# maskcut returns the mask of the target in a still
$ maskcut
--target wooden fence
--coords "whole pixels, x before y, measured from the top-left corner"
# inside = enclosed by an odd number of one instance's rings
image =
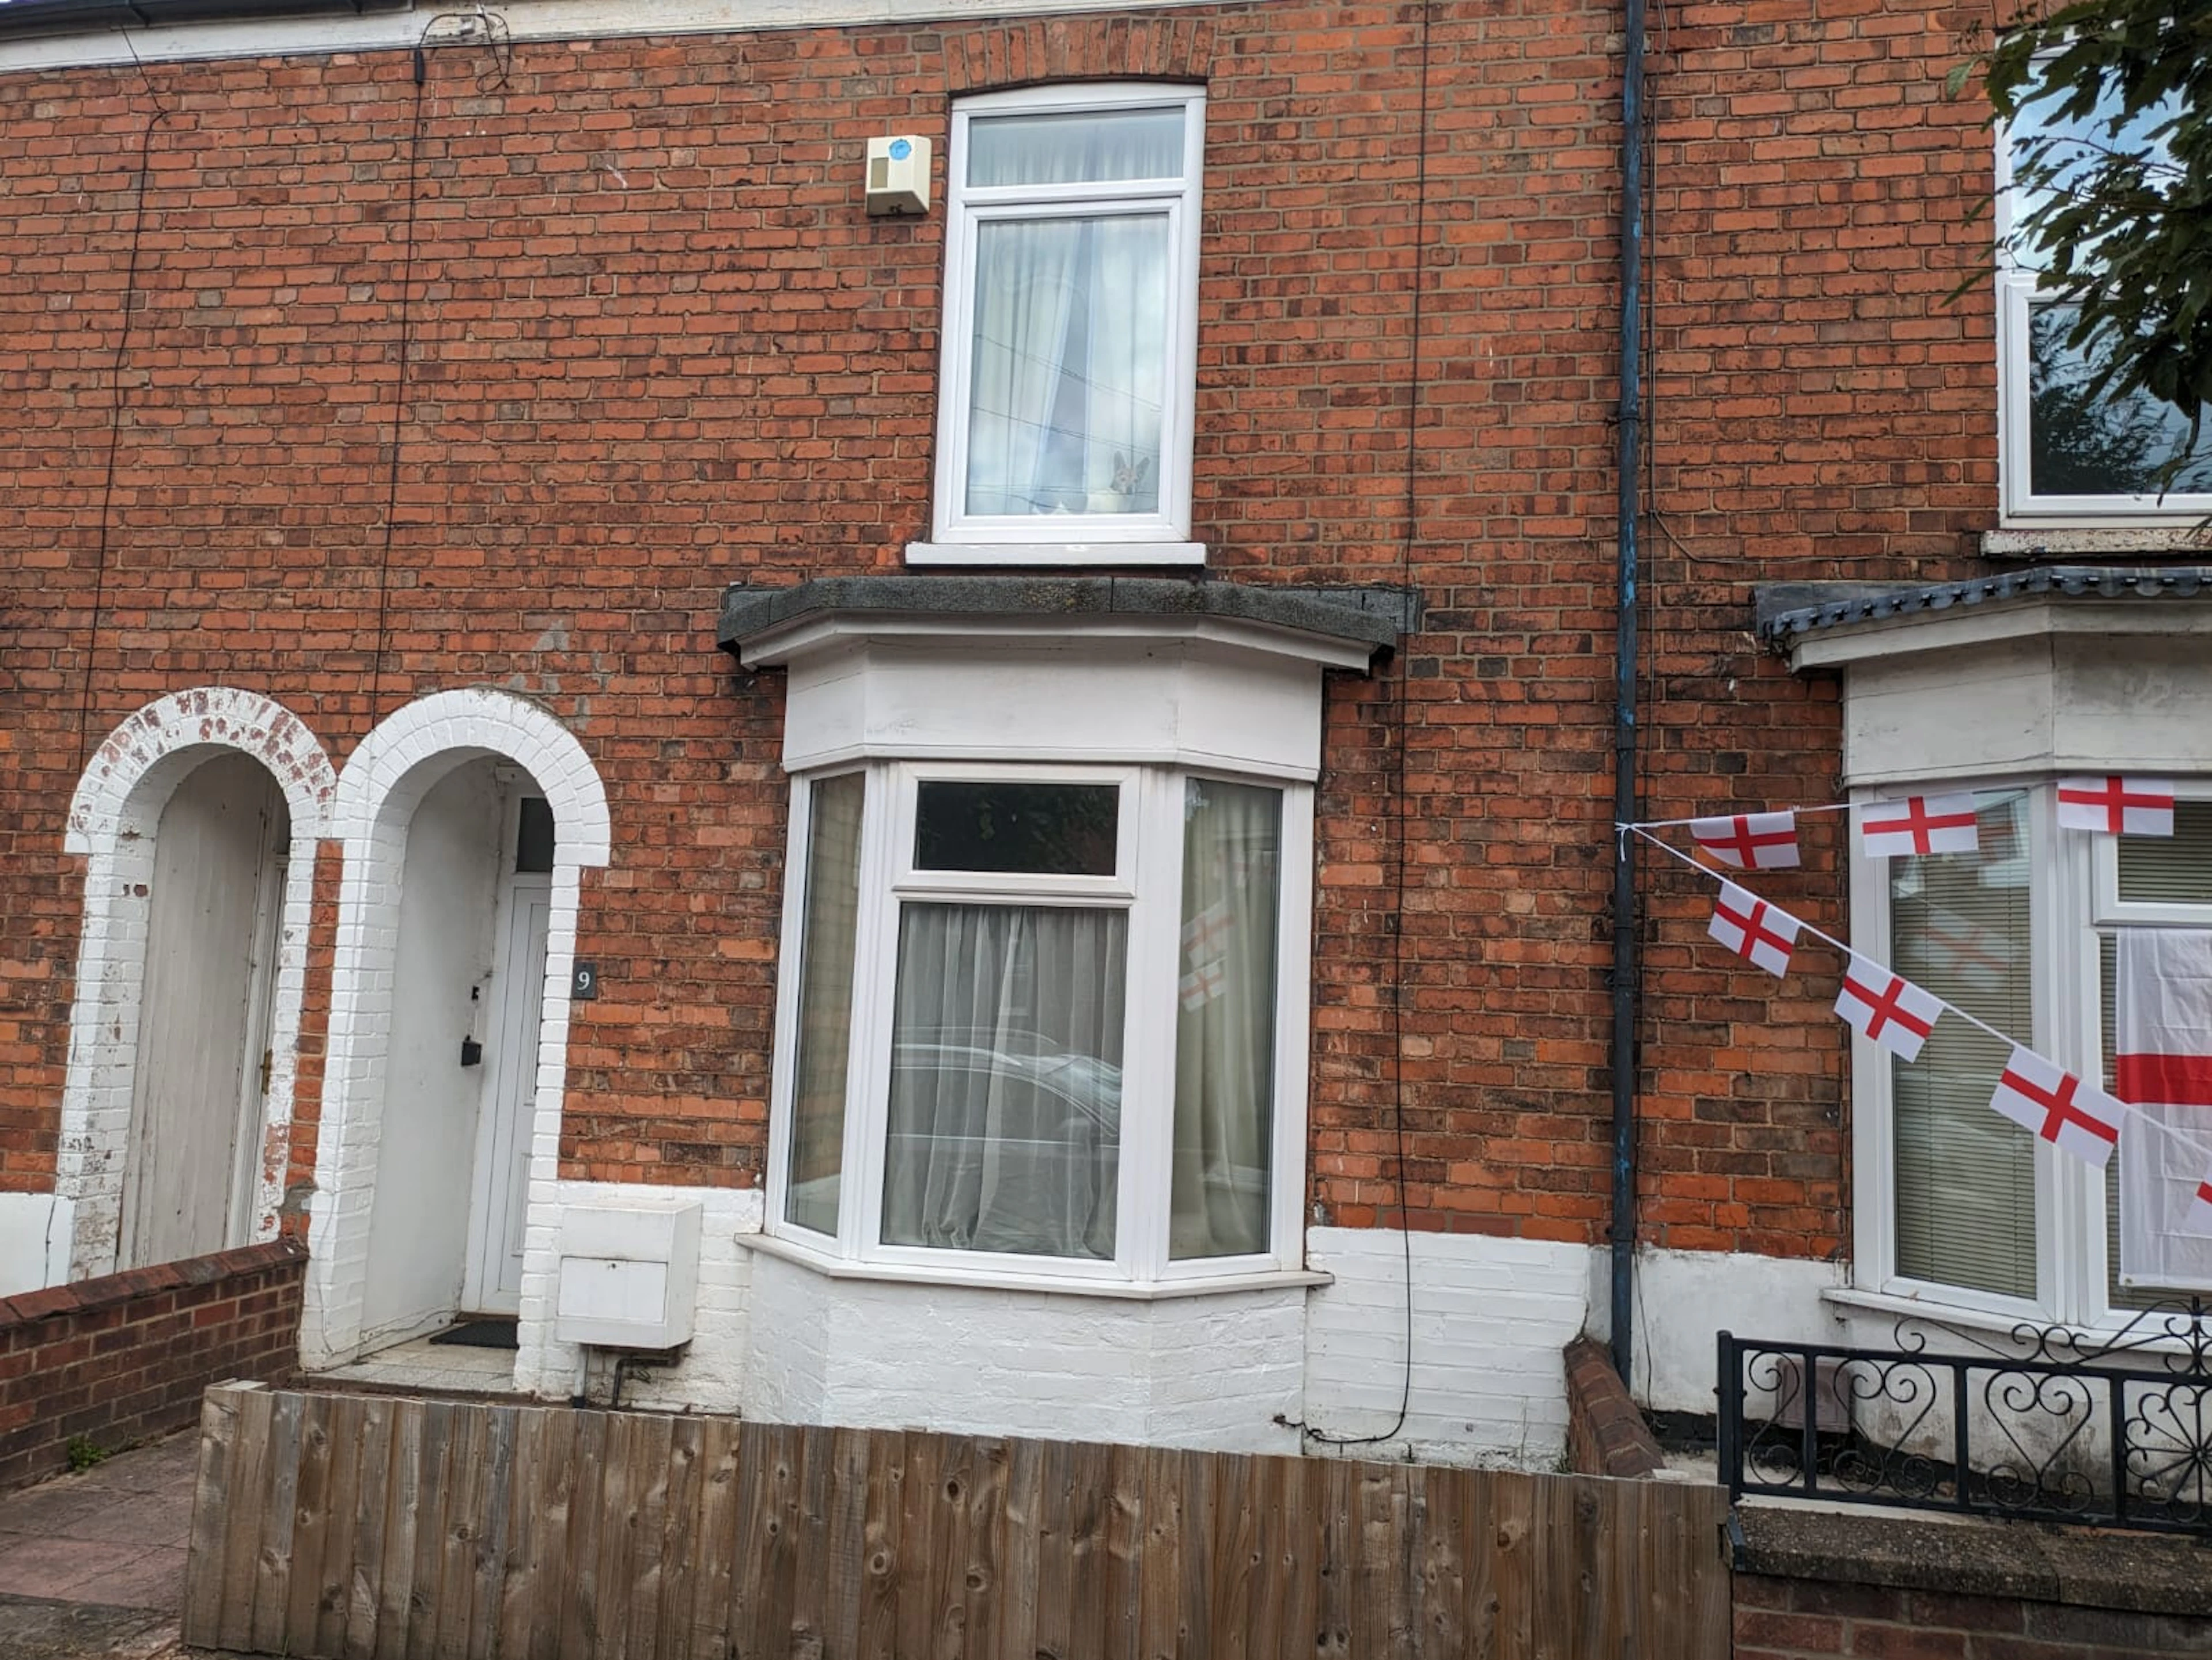
[[[1707,1486],[736,1421],[721,1418],[283,1391],[241,1383],[210,1389],[205,1402],[183,1633],[191,1645],[332,1660],[733,1660],[755,1657],[1152,1660],[1156,1657],[1535,1657],[1721,1660],[1729,1653],[1729,1583],[1720,1546],[1725,1497]]]

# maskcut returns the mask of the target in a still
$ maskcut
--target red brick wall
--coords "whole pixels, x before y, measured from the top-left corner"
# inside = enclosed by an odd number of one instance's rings
[[[563,1166],[571,1176],[751,1184],[761,1176],[783,836],[780,677],[738,672],[711,644],[721,585],[892,568],[929,520],[944,221],[871,222],[858,201],[862,140],[892,127],[939,139],[958,92],[1071,76],[1203,79],[1208,90],[1194,518],[1216,575],[1248,581],[1413,581],[1429,617],[1384,675],[1331,684],[1322,783],[1313,1022],[1311,1216],[1359,1225],[1392,1207],[1393,1004],[1398,1011],[1416,1224],[1594,1241],[1605,1217],[1618,16],[1610,4],[1223,5],[1130,16],[518,46],[504,81],[479,47],[434,50],[422,98],[410,351],[396,520],[385,522],[416,87],[404,52],[0,76],[0,374],[17,440],[0,531],[0,1188],[51,1186],[81,889],[61,821],[87,747],[157,693],[212,680],[270,692],[302,715],[341,763],[376,717],[428,690],[488,681],[540,697],[576,731],[609,787],[616,856],[585,880],[579,954],[600,965],[602,997],[575,1007]],[[1648,812],[1833,798],[1833,690],[1792,680],[1745,631],[1754,580],[1952,574],[1996,512],[1989,304],[1942,301],[1987,234],[1966,216],[1990,168],[1975,110],[1939,98],[1966,15],[1864,0],[1817,9],[1678,9],[1655,44]],[[1828,1254],[1842,1239],[1841,1043],[1818,982],[1731,974],[1702,940],[1705,887],[1664,869],[1650,875],[1644,1231],[1656,1243]],[[335,866],[324,855],[293,1165],[311,1169]],[[1838,909],[1833,845],[1816,829],[1807,870],[1768,889],[1816,922]],[[140,143],[156,104],[128,338],[122,337]],[[118,345],[125,414],[100,554]],[[1391,790],[1399,699],[1408,719],[1405,797]]]
[[[1567,1451],[1571,1466],[1577,1473],[1628,1479],[1646,1476],[1664,1467],[1664,1459],[1654,1437],[1604,1348],[1588,1338],[1579,1338],[1567,1346],[1563,1354],[1568,1413]]]
[[[0,1299],[0,1493],[65,1469],[68,1444],[80,1436],[106,1451],[196,1422],[202,1393],[210,1383],[228,1378],[277,1379],[295,1366],[305,1252],[281,1240]]]
[[[1738,1573],[1734,1579],[1734,1660],[1825,1660],[1825,1657],[1879,1656],[1902,1660],[2144,1660],[2154,1657],[2212,1653],[2212,1619],[2036,1602],[2016,1597],[1956,1595],[1868,1585],[1771,1578]]]

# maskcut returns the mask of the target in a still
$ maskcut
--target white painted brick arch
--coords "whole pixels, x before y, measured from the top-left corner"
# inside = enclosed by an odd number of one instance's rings
[[[331,822],[344,848],[329,1036],[310,1231],[310,1259],[301,1341],[303,1365],[319,1368],[344,1363],[360,1353],[392,1007],[400,885],[410,823],[424,794],[458,766],[492,756],[526,769],[547,800],[556,826],[531,1142],[527,1238],[552,1231],[568,1031],[568,1002],[582,867],[604,866],[611,860],[610,818],[604,787],[586,752],[565,725],[539,705],[500,690],[472,688],[432,694],[393,712],[363,739],[341,772]]]
[[[337,781],[321,745],[299,718],[273,699],[237,688],[202,685],[150,702],[118,727],[89,761],[71,800],[64,848],[87,857],[84,904],[57,1166],[56,1201],[70,1215],[70,1278],[108,1273],[115,1264],[135,1071],[155,840],[163,810],[181,781],[199,764],[228,750],[250,754],[273,774],[288,805],[290,836],[270,1015],[270,1067],[251,1238],[275,1237],[289,1150],[317,843],[327,834]]]

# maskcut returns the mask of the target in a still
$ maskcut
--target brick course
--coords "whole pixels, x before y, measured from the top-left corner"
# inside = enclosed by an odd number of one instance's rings
[[[106,1451],[198,1421],[201,1393],[210,1383],[228,1378],[281,1379],[294,1365],[305,1252],[292,1241],[280,1240],[155,1267],[135,1269],[0,1299],[0,1493],[66,1468],[68,1444],[80,1436]]]
[[[1203,79],[1208,90],[1194,519],[1216,575],[1248,581],[1411,581],[1429,602],[1424,629],[1378,678],[1331,682],[1318,809],[1310,1217],[1353,1228],[1395,1217],[1393,1055],[1403,1081],[1414,1225],[1592,1243],[1607,1213],[1607,998],[1618,67],[1613,8],[1484,3],[1225,6],[1109,16],[518,45],[504,79],[479,47],[433,49],[420,105],[404,52],[0,76],[0,378],[18,435],[0,540],[0,1189],[52,1187],[82,892],[62,818],[85,760],[131,710],[184,684],[233,685],[283,701],[341,763],[377,717],[430,690],[489,683],[539,699],[578,734],[610,792],[614,861],[584,879],[578,954],[599,964],[602,996],[574,1007],[561,1173],[573,1178],[750,1186],[761,1180],[784,835],[780,678],[737,669],[711,643],[721,585],[892,568],[928,526],[945,220],[869,221],[858,202],[862,140],[893,126],[943,140],[954,95],[1060,77]],[[1993,329],[1987,295],[1945,298],[1984,247],[1990,152],[1975,107],[1940,97],[1971,14],[1866,0],[1818,14],[1692,5],[1673,13],[1655,58],[1646,794],[1654,817],[1834,797],[1835,690],[1792,679],[1744,631],[1751,581],[1961,575],[1996,509]],[[1704,884],[1648,870],[1643,1230],[1654,1244],[1825,1256],[1844,1240],[1843,1043],[1816,971],[1782,990],[1703,945]],[[327,1014],[335,857],[319,860],[290,1177],[309,1175]],[[1763,889],[1816,924],[1837,921],[1838,845],[1832,820],[1808,827],[1807,866]],[[401,332],[409,337],[395,517],[385,519]]]
[[[2036,1602],[2015,1597],[1966,1595],[1737,1573],[1734,1579],[1734,1660],[1826,1660],[1826,1657],[1880,1656],[1897,1660],[2136,1660],[2212,1652],[2212,1619]]]

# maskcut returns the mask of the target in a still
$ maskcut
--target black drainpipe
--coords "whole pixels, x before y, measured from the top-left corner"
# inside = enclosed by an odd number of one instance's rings
[[[1620,356],[1618,421],[1618,537],[1614,822],[1632,823],[1636,815],[1638,514],[1641,409],[1641,347],[1645,0],[1626,0],[1625,64],[1621,107]],[[1607,830],[1616,850],[1613,903],[1612,1042],[1613,1187],[1612,1191],[1611,1353],[1615,1371],[1631,1386],[1634,1252],[1636,1239],[1635,1047],[1638,975],[1632,837]]]

